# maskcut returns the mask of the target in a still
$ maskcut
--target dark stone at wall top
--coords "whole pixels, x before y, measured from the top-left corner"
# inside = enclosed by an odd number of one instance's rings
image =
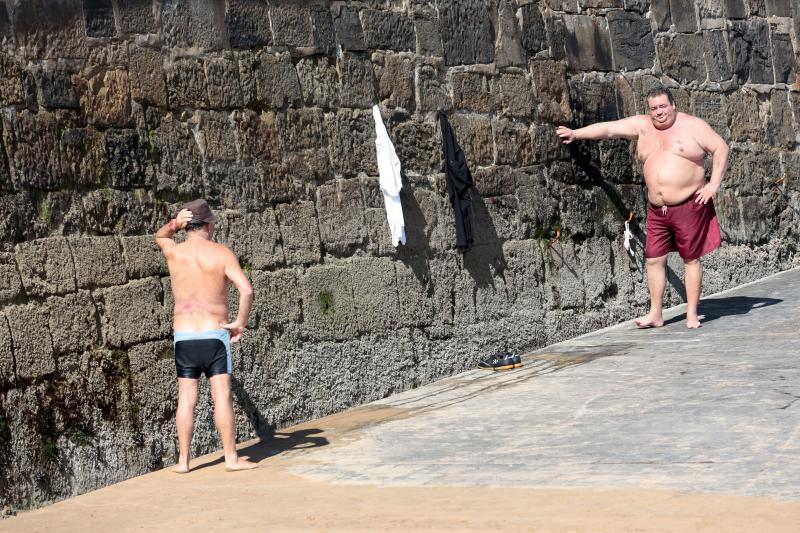
[[[368,48],[401,51],[415,51],[415,27],[409,18],[399,13],[366,9],[361,12],[365,41]]]
[[[86,28],[86,35],[89,37],[111,37],[115,35],[115,25],[113,7],[111,0],[84,0],[83,5]]]
[[[230,45],[235,48],[243,48],[272,45],[272,36],[268,9],[268,5],[260,0],[228,0],[225,17]]]
[[[446,65],[450,65],[490,63],[494,61],[494,45],[495,37],[493,27],[485,3],[481,0],[441,0],[438,5],[440,18],[441,30]]]
[[[613,70],[611,47],[608,31],[604,20],[582,15],[565,15],[564,20],[568,33],[566,41],[566,49],[568,61],[571,69],[576,70],[590,70],[609,71]]]
[[[655,49],[649,21],[636,13],[616,10],[608,13],[607,17],[612,47],[614,54],[615,70],[632,70],[652,67],[655,59]]]
[[[538,6],[538,3],[526,4],[520,8],[522,20],[522,46],[529,52],[534,54],[547,48],[548,44],[545,23]]]
[[[358,12],[354,9],[345,7],[341,9],[339,17],[335,19],[336,34],[339,42],[343,50],[354,51],[362,51],[366,50],[364,39],[364,34]]]

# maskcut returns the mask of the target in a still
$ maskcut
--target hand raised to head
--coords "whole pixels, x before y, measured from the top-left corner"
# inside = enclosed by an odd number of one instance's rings
[[[191,221],[193,216],[192,212],[188,209],[182,209],[177,215],[175,220],[176,222],[176,227],[179,229],[184,229]]]

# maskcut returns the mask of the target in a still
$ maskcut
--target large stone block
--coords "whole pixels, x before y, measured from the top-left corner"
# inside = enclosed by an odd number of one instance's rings
[[[493,125],[496,153],[496,158],[495,163],[501,165],[523,166],[533,164],[534,162],[534,156],[533,147],[528,125],[524,123],[507,119],[498,119],[493,121]]]
[[[116,21],[120,31],[124,34],[140,34],[157,33],[158,29],[152,0],[126,0],[125,1],[116,3]]]
[[[9,164],[14,185],[18,190],[33,189],[43,189],[47,190],[58,189],[64,185],[60,154],[58,147],[59,138],[57,121],[53,115],[43,112],[33,114],[26,110],[18,111],[8,109],[3,116],[3,130],[5,147],[9,154]]]
[[[303,264],[316,263],[321,260],[321,248],[320,235],[314,203],[310,201],[302,201],[291,204],[278,204],[277,209],[277,217],[280,230],[285,259],[288,264]]]
[[[781,83],[792,84],[796,83],[798,71],[797,70],[798,61],[795,56],[793,49],[790,35],[783,33],[779,33],[774,26],[771,26],[771,33],[772,55],[774,67],[775,83]],[[798,38],[800,46],[800,33]]]
[[[422,259],[414,259],[401,262],[394,262],[399,303],[399,321],[401,326],[424,327],[432,325],[436,317],[436,309],[435,290],[429,261]]]
[[[131,121],[130,86],[127,70],[101,70],[80,85],[81,101],[81,107],[88,123],[101,127],[124,127],[129,125]]]
[[[516,5],[508,0],[504,0],[498,4],[498,8],[496,24],[497,30],[497,37],[495,47],[495,65],[499,68],[504,68],[510,66],[517,66],[522,67],[526,65],[527,61],[526,49],[522,45],[522,37],[516,15]]]
[[[367,258],[355,260],[347,266],[350,274],[359,332],[385,332],[395,330],[399,326],[400,318],[397,278],[393,262],[386,258]]]
[[[169,48],[200,48],[206,50],[216,50],[221,48],[224,44],[225,29],[222,24],[225,19],[224,4],[210,0],[203,0],[195,2],[181,2],[177,0],[162,0],[160,8],[160,37],[164,45]]]
[[[491,118],[478,115],[451,115],[450,121],[454,134],[463,150],[467,160],[472,167],[493,165],[494,160],[494,135]]]
[[[74,291],[76,287],[76,280],[72,257],[66,240],[62,237],[52,237],[21,243],[16,246],[16,258],[26,295],[41,296],[53,294],[62,294]]]
[[[166,63],[165,72],[169,103],[171,107],[209,108],[207,80],[203,60],[196,58],[181,58]]]
[[[485,64],[494,62],[494,50],[495,38],[494,31],[486,4],[481,0],[441,0],[437,5],[438,9],[445,63],[448,66],[464,64]]]
[[[270,9],[270,16],[274,37],[274,45],[296,48],[310,48],[314,46],[314,40],[312,23],[310,13],[307,7],[297,4],[288,3],[284,5],[273,5]]]
[[[729,138],[728,121],[724,97],[720,94],[703,91],[697,91],[692,93],[691,108],[691,113],[696,116],[704,120],[720,135],[724,138]]]
[[[55,3],[44,0],[33,0],[18,3],[12,11],[15,43],[28,59],[84,59],[87,53],[86,32],[82,2],[78,0],[66,0]]]
[[[69,239],[69,243],[72,253],[78,288],[93,288],[126,283],[127,282],[125,267],[119,242],[115,237],[78,237]]]
[[[736,141],[748,141],[758,142],[763,139],[764,131],[764,126],[759,111],[759,99],[756,93],[747,91],[738,91],[728,96],[727,101],[727,113],[730,126],[731,136],[731,140]]]
[[[416,172],[422,175],[433,173],[441,170],[441,141],[435,126],[422,120],[416,118],[411,120],[389,125],[390,135],[394,143],[396,152],[406,172]]]
[[[339,75],[335,65],[331,64],[328,58],[310,57],[301,59],[297,64],[296,68],[303,93],[305,104],[309,106],[316,106],[326,109],[334,109],[340,106],[340,86]]]
[[[13,250],[14,243],[35,238],[47,234],[47,230],[43,225],[41,215],[37,213],[32,196],[28,193],[0,194],[0,250],[7,251]]]
[[[788,91],[773,90],[770,95],[770,114],[766,130],[768,135],[768,139],[771,144],[787,149],[794,147],[797,141],[797,134],[792,119],[792,111],[789,99],[789,95]]]
[[[115,347],[124,347],[141,342],[164,338],[169,332],[171,325],[164,318],[165,313],[162,306],[163,290],[161,283],[157,278],[149,278],[132,281],[126,285],[103,289],[94,294],[101,309],[103,336],[107,345]]]
[[[346,51],[362,51],[366,50],[363,28],[357,10],[353,8],[343,7],[335,21],[336,32],[338,41],[342,49]]]
[[[769,24],[764,20],[756,19],[745,21],[733,21],[728,36],[730,47],[730,54],[733,71],[739,83],[773,84],[775,79],[769,42]]]
[[[113,6],[111,0],[85,0],[83,5],[87,37],[93,37],[97,38],[108,37],[113,37],[116,32]]]
[[[151,185],[153,176],[153,170],[149,163],[150,141],[145,131],[128,129],[111,129],[106,131],[105,140],[105,151],[104,158],[107,162],[107,167],[109,172],[108,185],[115,188],[124,189]]]
[[[270,23],[268,4],[261,0],[229,0],[226,4],[226,11],[225,18],[230,45],[235,48],[249,48],[273,45]]]
[[[563,19],[567,33],[565,46],[568,63],[572,70],[586,70],[609,71],[613,69],[611,44],[606,20],[584,15],[564,15]]]
[[[134,101],[163,108],[167,107],[167,90],[163,57],[161,51],[150,48],[143,48],[130,43],[128,48],[129,60],[129,74],[131,97]]]
[[[320,186],[316,192],[316,204],[321,240],[326,253],[336,256],[347,256],[352,254],[355,250],[364,246],[367,241],[367,235],[363,213],[365,208],[361,187],[360,179],[339,180]]]
[[[522,44],[529,53],[535,54],[548,48],[547,35],[545,23],[539,8],[538,2],[521,6],[519,15],[521,18],[521,30]]]
[[[745,0],[723,0],[725,13],[726,17],[732,19],[742,19],[747,17],[747,11],[745,7]]]
[[[163,276],[168,274],[167,265],[164,256],[152,235],[143,235],[139,236],[134,236],[122,237],[121,241],[125,266],[125,272],[128,279],[135,279],[156,276]]]
[[[62,170],[67,181],[71,184],[79,186],[93,186],[104,185],[109,173],[108,163],[106,159],[105,140],[104,135],[91,128],[68,128],[63,130],[60,140],[60,145],[62,157]]]
[[[280,160],[281,154],[280,138],[278,132],[277,117],[274,112],[264,112],[260,114],[250,110],[243,110],[232,114],[237,126],[237,142],[240,153],[240,159],[245,162]]]
[[[655,60],[655,50],[650,22],[639,14],[627,11],[619,11],[615,10],[608,13],[607,17],[615,70],[632,70],[648,68],[652,68]]]
[[[771,184],[778,180],[781,175],[780,160],[772,154],[765,150],[751,152],[733,148],[730,153],[728,177],[725,181],[725,188],[733,190],[739,195],[751,195],[760,196],[767,192]]]
[[[417,84],[417,112],[422,113],[440,111],[448,111],[452,106],[449,89],[445,73],[440,62],[424,62],[417,65],[417,72],[416,76]]]
[[[376,49],[400,51],[414,51],[416,47],[414,24],[408,17],[401,13],[389,11],[366,9],[361,12],[361,17],[366,47]]]
[[[512,74],[501,74],[497,80],[496,85],[499,89],[502,112],[507,116],[522,117],[531,117],[535,108],[535,102],[532,93],[530,80],[526,75]]]
[[[546,60],[542,61],[530,61],[530,68],[534,90],[537,97],[537,112],[540,121],[547,123],[569,123],[572,119],[572,111],[570,106],[569,91],[566,79],[566,64],[557,61]]]
[[[609,78],[590,78],[585,80],[570,80],[570,85],[576,100],[573,105],[578,114],[577,119],[578,124],[587,125],[597,122],[616,120],[620,118],[616,100],[615,84]]]
[[[53,346],[49,328],[49,314],[47,308],[36,304],[8,306],[4,310],[11,332],[11,336],[13,343],[17,378],[26,380],[39,378],[56,370],[53,354]]]
[[[443,57],[443,53],[442,42],[438,18],[421,16],[414,18],[414,25],[416,37],[416,53],[421,56]]]
[[[795,3],[791,0],[763,0],[766,8],[766,17],[792,17],[792,5]]]
[[[153,232],[162,225],[167,218],[167,212],[164,204],[158,204],[152,193],[141,189],[134,191],[119,191],[112,189],[102,189],[86,193],[83,197],[83,205],[86,227],[91,231],[102,234],[120,234],[125,235],[140,234],[146,232]]]
[[[0,106],[6,106],[24,104],[25,98],[22,82],[22,73],[14,57],[0,51]]]
[[[326,114],[325,119],[328,142],[328,151],[334,171],[343,176],[353,176],[361,172],[371,175],[377,175],[377,165],[374,141],[375,137],[374,128],[374,119],[369,111],[341,109],[334,114]]]
[[[570,157],[568,147],[564,145],[560,138],[556,135],[554,126],[549,125],[533,125],[530,129],[533,151],[533,163],[548,163],[559,159],[564,160]]]
[[[227,230],[226,241],[239,258],[241,263],[252,269],[267,269],[284,263],[283,248],[281,242],[281,233],[274,213],[270,207],[263,212],[236,214],[231,213],[225,215]]]
[[[12,253],[0,252],[0,304],[13,300],[22,293],[23,285],[19,274],[17,270],[17,266]]]
[[[331,11],[327,5],[321,5],[319,6],[312,6],[310,9],[313,31],[313,36],[315,47],[316,54],[333,55],[337,52],[336,41],[336,28]]]
[[[391,54],[387,54],[383,59],[383,65],[375,65],[375,76],[378,80],[379,96],[384,106],[390,108],[401,108],[412,113],[416,109],[414,79],[415,67],[413,59],[409,57]]]
[[[695,11],[695,4],[694,0],[669,0],[671,21],[677,32],[688,33],[692,33],[698,31],[698,23]]]
[[[302,105],[302,90],[294,67],[288,54],[274,55],[262,50],[255,53],[245,52],[239,54],[240,83],[245,94],[245,100],[252,105],[257,104],[277,109],[287,106],[298,107]]]
[[[210,58],[205,63],[205,71],[208,89],[208,100],[211,108],[226,109],[240,107],[246,103],[239,81],[239,69],[238,62],[228,58],[222,58]]]
[[[257,168],[230,162],[216,162],[205,165],[203,172],[203,187],[207,200],[228,209],[237,209],[245,211],[255,211],[263,207],[263,200],[265,196],[263,178]]]
[[[303,313],[305,328],[317,338],[346,339],[355,337],[358,330],[358,325],[352,283],[352,272],[347,266],[329,265],[310,267],[300,279],[300,284],[303,301]]]
[[[499,107],[499,100],[492,90],[492,82],[490,78],[483,74],[471,72],[453,72],[451,80],[453,95],[453,104],[454,108],[460,110],[473,111],[477,113],[490,113],[496,111]]]
[[[79,291],[74,294],[70,294],[63,297],[51,297],[47,299],[47,306],[49,310],[49,328],[53,346],[53,352],[57,355],[70,352],[76,352],[88,350],[99,342],[99,335],[97,323],[97,311],[90,293],[86,291]]]
[[[60,70],[38,69],[33,72],[37,87],[37,98],[40,105],[49,108],[79,108],[80,104],[72,73],[66,70]]]
[[[724,31],[708,31],[703,33],[705,59],[709,80],[718,82],[731,79],[733,72],[728,57],[728,48]]]
[[[371,61],[366,55],[345,53],[340,60],[339,69],[341,73],[340,79],[341,83],[341,103],[342,107],[359,108],[371,108],[375,102],[374,75]]]
[[[0,387],[6,388],[9,385],[15,383],[15,374],[11,331],[9,330],[8,323],[4,314],[0,312]]]
[[[165,118],[151,135],[152,143],[157,150],[160,165],[157,169],[156,178],[156,190],[160,193],[170,193],[182,198],[199,197],[203,194],[202,169],[202,156],[198,145],[189,124],[177,121],[173,118]]]
[[[702,54],[703,46],[703,36],[699,34],[674,34],[670,35],[662,35],[657,38],[658,54],[662,68],[665,74],[683,83],[695,82],[700,83],[704,82],[707,76],[704,59]]]
[[[237,159],[237,150],[235,134],[236,123],[233,116],[223,112],[199,112],[194,116],[197,120],[197,128],[200,151],[206,161],[233,161]]]
[[[281,270],[273,272],[253,271],[252,276],[252,282],[254,293],[254,299],[253,310],[257,315],[260,328],[275,326],[285,327],[291,322],[300,322],[303,317],[302,303],[297,274],[294,270]]]

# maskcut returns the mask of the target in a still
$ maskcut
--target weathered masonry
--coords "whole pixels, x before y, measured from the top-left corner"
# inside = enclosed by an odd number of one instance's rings
[[[175,372],[171,349],[169,276],[151,236],[183,200],[206,196],[222,218],[217,237],[237,252],[257,291],[251,327],[235,353],[235,378],[239,436],[244,439],[435,380],[472,366],[479,356],[498,349],[528,350],[642,314],[647,302],[640,241],[634,259],[622,247],[622,222],[633,211],[635,235],[642,240],[645,198],[640,170],[628,142],[581,143],[568,150],[553,133],[558,124],[582,125],[644,111],[643,93],[659,82],[673,88],[680,108],[703,117],[731,144],[731,169],[716,200],[726,246],[706,259],[705,292],[720,290],[796,265],[800,214],[800,65],[800,3],[787,0],[377,0],[328,2],[263,0],[0,0],[0,506],[33,507],[165,466],[174,461]],[[437,110],[447,113],[476,178],[476,245],[463,256],[454,249],[453,217],[444,186]],[[393,248],[378,184],[371,105],[378,104],[406,173],[402,197],[408,245]],[[209,404],[201,405],[194,449],[200,454],[217,448]],[[671,302],[681,301],[678,282],[668,289]]]

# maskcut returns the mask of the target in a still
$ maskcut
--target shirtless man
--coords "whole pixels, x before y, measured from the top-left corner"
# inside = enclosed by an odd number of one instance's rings
[[[699,258],[720,246],[721,237],[712,200],[726,174],[729,148],[723,139],[704,121],[696,117],[677,111],[673,97],[667,89],[655,88],[647,94],[648,115],[638,115],[620,120],[600,123],[574,130],[561,126],[555,131],[566,144],[582,139],[591,140],[618,138],[638,140],[637,153],[642,164],[648,193],[647,231],[645,252],[650,299],[650,312],[635,321],[639,328],[660,327],[664,322],[662,314],[663,297],[666,281],[666,255],[672,251],[678,251],[685,263],[685,280],[687,299],[687,328],[697,328],[701,326],[697,311],[701,288],[702,272]],[[713,164],[710,180],[706,182],[703,163],[706,155],[711,153]]]
[[[198,379],[203,372],[209,380],[214,407],[215,423],[223,444],[226,470],[232,471],[252,469],[259,465],[239,457],[236,449],[234,416],[231,389],[232,356],[230,342],[237,342],[245,330],[253,297],[252,288],[235,255],[226,246],[211,241],[217,220],[205,200],[199,199],[183,205],[177,217],[159,229],[155,236],[156,241],[167,259],[174,299],[174,346],[178,384],[178,404],[176,418],[179,446],[179,460],[174,472],[189,473],[190,448],[194,423],[194,414],[198,393]],[[228,282],[236,286],[240,294],[238,314],[234,321],[228,322]],[[188,231],[185,242],[178,244],[171,238],[180,228]]]

